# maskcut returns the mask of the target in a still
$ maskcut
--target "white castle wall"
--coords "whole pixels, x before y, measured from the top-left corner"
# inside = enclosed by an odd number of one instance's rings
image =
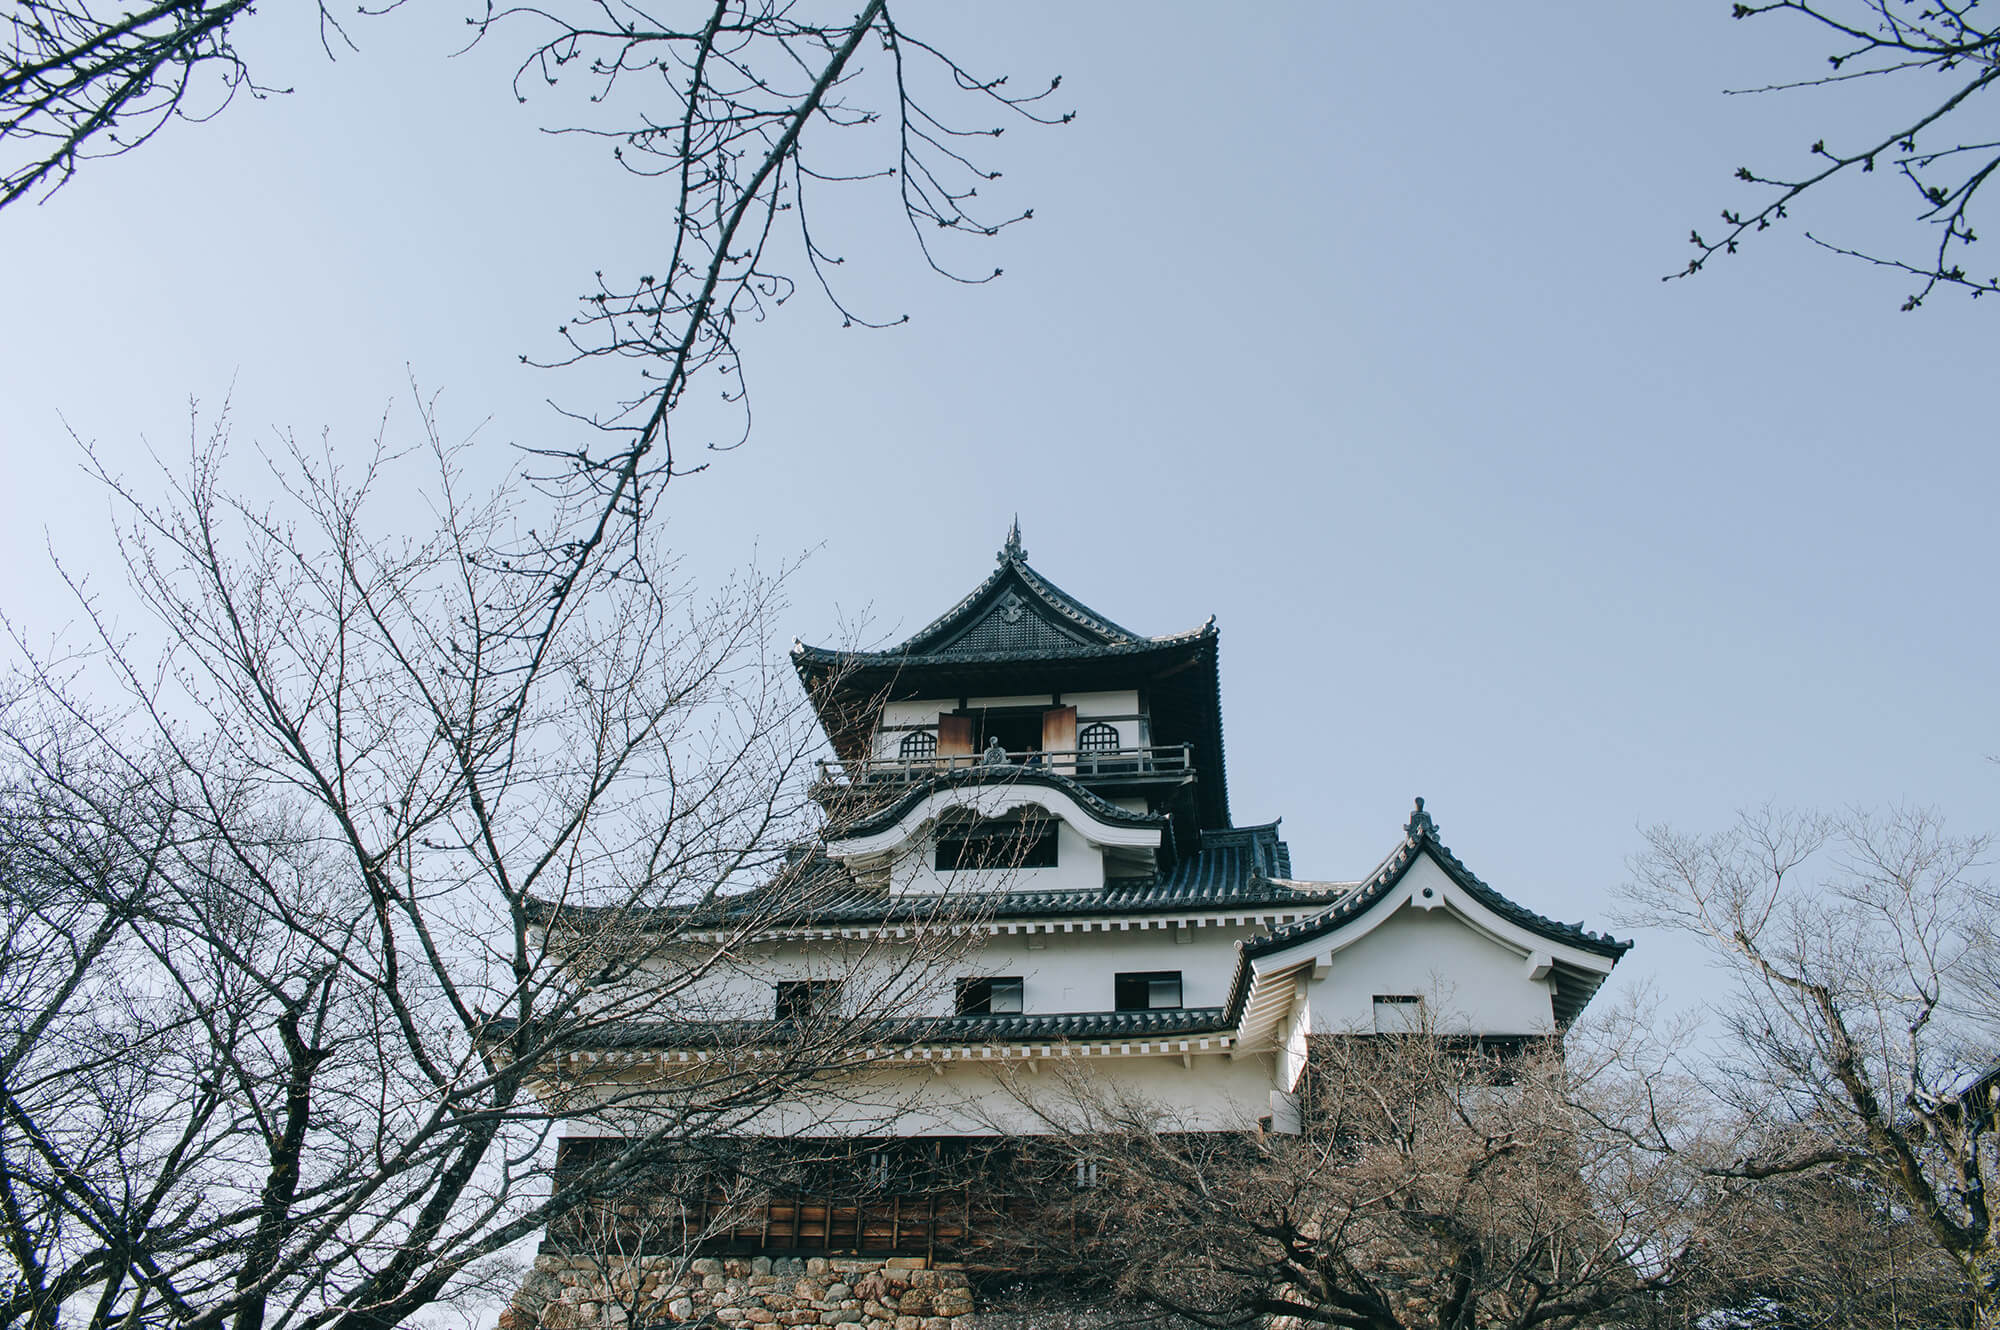
[[[1358,941],[1333,953],[1327,974],[1309,985],[1313,1034],[1366,1032],[1375,1028],[1374,998],[1385,995],[1418,995],[1424,999],[1428,1017],[1440,1031],[1542,1035],[1553,1029],[1551,982],[1529,977],[1527,953],[1478,931],[1446,907],[1428,911],[1406,904]],[[1413,865],[1404,882],[1419,893],[1427,884],[1442,895],[1449,881],[1441,869],[1426,856]]]
[[[957,979],[1019,975],[1024,981],[1024,1010],[1030,1014],[1104,1012],[1114,1009],[1114,977],[1118,972],[1177,970],[1183,973],[1183,1006],[1223,1006],[1235,963],[1235,941],[1257,932],[1245,925],[972,937],[928,943],[921,953],[904,941],[856,938],[758,944],[714,966],[674,1001],[676,1012],[702,1019],[765,1019],[773,1014],[777,982],[831,978],[843,982],[842,1007],[847,1014],[950,1015],[955,1007]]]

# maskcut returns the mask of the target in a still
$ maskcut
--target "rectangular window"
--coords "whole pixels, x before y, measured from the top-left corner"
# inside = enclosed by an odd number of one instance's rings
[[[936,843],[935,866],[938,871],[1056,867],[1057,861],[1058,827],[1048,820],[1020,821],[994,819],[948,827],[941,831]]]
[[[1419,1032],[1423,1025],[1423,1012],[1421,996],[1412,994],[1394,994],[1390,995],[1376,995],[1373,999],[1374,1030],[1379,1034],[1399,1034]]]
[[[1021,1013],[1024,1009],[1024,981],[1022,977],[965,978],[958,982],[957,1012],[964,1015],[1005,1014]]]
[[[775,1014],[777,1019],[802,1022],[838,1012],[841,982],[834,980],[779,981],[775,986]]]
[[[1115,1009],[1120,1011],[1166,1010],[1179,1009],[1183,1006],[1182,987],[1182,971],[1158,971],[1154,972],[1124,972],[1115,974],[1114,987]]]

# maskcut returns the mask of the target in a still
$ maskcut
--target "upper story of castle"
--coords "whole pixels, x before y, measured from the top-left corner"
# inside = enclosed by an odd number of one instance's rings
[[[942,615],[896,647],[864,653],[796,644],[792,655],[837,757],[823,772],[822,797],[852,814],[873,812],[913,788],[955,775],[954,784],[984,783],[998,776],[1061,786],[1166,830],[1143,839],[1162,850],[1162,862],[1129,863],[1135,876],[1197,852],[1203,834],[1231,826],[1218,675],[1218,633],[1213,619],[1186,632],[1148,637],[1121,626],[1076,599],[1028,565],[1017,522],[999,553],[994,572]]]

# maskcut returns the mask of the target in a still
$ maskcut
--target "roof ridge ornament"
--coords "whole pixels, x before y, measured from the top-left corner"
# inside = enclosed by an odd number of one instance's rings
[[[1026,552],[1022,542],[1018,513],[1016,513],[1005,542],[999,554],[999,562],[1026,562]]]
[[[1414,808],[1405,829],[1408,837],[1413,841],[1421,837],[1427,837],[1434,841],[1438,838],[1437,828],[1431,816],[1426,812],[1424,799],[1419,795],[1414,801]]]

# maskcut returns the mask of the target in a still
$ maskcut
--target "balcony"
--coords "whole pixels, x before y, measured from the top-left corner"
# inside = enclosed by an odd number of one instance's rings
[[[1013,766],[1054,772],[1093,785],[1178,783],[1194,776],[1192,744],[1176,744],[1114,749],[997,751],[966,755],[874,758],[848,762],[819,761],[819,774],[821,786],[876,786],[905,784],[949,772],[989,766]]]

